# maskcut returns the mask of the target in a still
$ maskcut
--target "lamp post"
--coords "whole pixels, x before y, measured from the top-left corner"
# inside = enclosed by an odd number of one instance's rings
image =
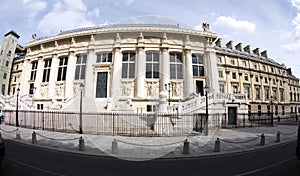
[[[83,134],[82,127],[82,101],[83,87],[84,87],[82,83],[80,85],[80,105],[79,120],[79,133],[82,134]]]
[[[206,120],[204,134],[206,136],[208,136],[208,94],[207,96],[209,87],[206,85],[204,88],[205,92],[206,102]]]
[[[171,95],[171,89],[172,91],[174,86],[173,83],[167,83],[169,84],[165,84],[165,88],[168,92],[168,104],[170,107]]]
[[[17,88],[17,95],[16,108],[16,127],[19,127],[19,123],[18,114],[18,108],[19,94],[20,90],[21,89]]]
[[[32,90],[32,108],[34,111],[34,94],[36,90],[36,87],[33,87]]]
[[[271,98],[270,105],[271,103],[271,126],[273,126],[273,96],[269,97]]]

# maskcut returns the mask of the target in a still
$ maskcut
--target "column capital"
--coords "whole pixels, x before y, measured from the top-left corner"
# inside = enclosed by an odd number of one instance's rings
[[[161,47],[161,51],[164,52],[168,52],[168,49],[170,48],[166,47]]]

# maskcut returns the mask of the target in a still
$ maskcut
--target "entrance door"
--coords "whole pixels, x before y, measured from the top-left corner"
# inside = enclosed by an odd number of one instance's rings
[[[237,107],[228,107],[228,125],[236,125],[237,123]]]
[[[106,72],[98,72],[97,75],[96,93],[96,98],[107,98],[107,79],[108,73]]]
[[[204,96],[204,92],[203,88],[204,90],[203,81],[201,81],[197,80],[196,83],[196,93],[199,94],[200,92],[201,96]]]

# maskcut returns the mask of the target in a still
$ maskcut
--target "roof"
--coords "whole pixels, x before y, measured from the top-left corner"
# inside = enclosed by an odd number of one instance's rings
[[[12,29],[11,31],[7,33],[4,35],[5,37],[11,34],[12,35],[16,37],[17,38],[21,37],[14,31]]]

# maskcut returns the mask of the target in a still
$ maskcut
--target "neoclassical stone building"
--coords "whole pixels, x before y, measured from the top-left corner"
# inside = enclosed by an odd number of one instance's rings
[[[258,49],[251,51],[249,46],[242,48],[241,44],[233,46],[232,40],[223,47],[221,41],[215,33],[211,31],[208,24],[203,23],[203,30],[195,30],[179,24],[164,24],[128,23],[64,31],[55,36],[37,39],[34,34],[31,41],[25,45],[27,52],[26,57],[15,62],[14,70],[18,64],[22,64],[22,69],[20,81],[20,94],[28,103],[28,108],[41,109],[53,109],[71,111],[78,111],[78,95],[83,92],[83,104],[85,112],[104,111],[113,111],[154,112],[158,110],[160,95],[168,99],[167,111],[187,113],[192,112],[205,112],[204,88],[207,84],[210,113],[219,113],[228,112],[233,109],[235,113],[254,112],[266,112],[270,110],[271,96],[274,97],[275,108],[278,113],[291,112],[298,112],[299,98],[299,79],[292,75],[291,70],[267,57],[267,51],[260,53]],[[34,102],[33,107],[29,107],[30,101]],[[16,90],[18,84],[10,86]]]

